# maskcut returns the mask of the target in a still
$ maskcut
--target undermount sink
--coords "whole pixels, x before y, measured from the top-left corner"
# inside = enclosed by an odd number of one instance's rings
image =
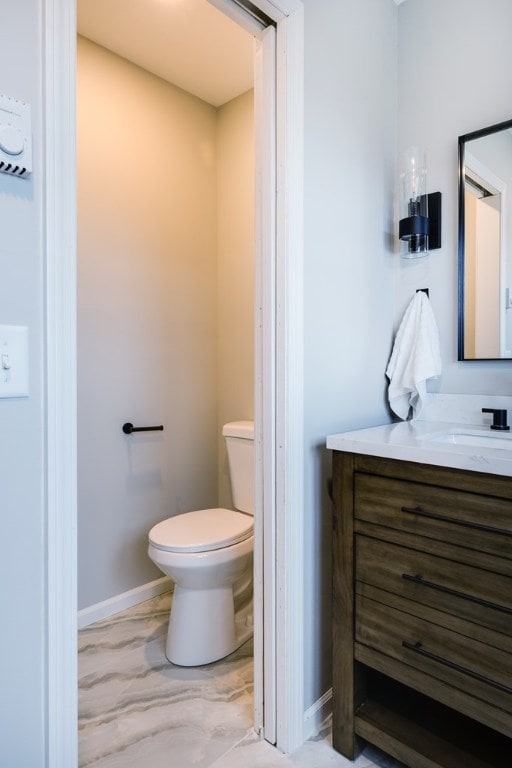
[[[458,428],[418,436],[417,440],[448,444],[471,446],[483,448],[512,451],[512,434],[509,432],[498,434],[485,433],[477,430]]]

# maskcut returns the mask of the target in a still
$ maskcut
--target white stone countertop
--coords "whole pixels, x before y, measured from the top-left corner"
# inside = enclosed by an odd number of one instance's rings
[[[395,423],[331,435],[327,439],[327,448],[334,450],[461,469],[512,477],[512,432],[502,432],[490,430],[489,426],[475,425],[442,421],[424,421],[419,420]],[[490,444],[485,446],[461,444],[464,440],[478,442],[479,439]]]

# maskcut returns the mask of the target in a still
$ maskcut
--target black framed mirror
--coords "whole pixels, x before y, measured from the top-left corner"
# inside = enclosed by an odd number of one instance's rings
[[[489,360],[512,359],[512,119],[459,137],[459,183],[458,334],[458,360]]]

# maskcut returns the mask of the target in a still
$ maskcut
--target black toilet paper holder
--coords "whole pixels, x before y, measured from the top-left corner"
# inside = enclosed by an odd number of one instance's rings
[[[128,434],[132,434],[133,432],[156,431],[163,431],[164,428],[163,425],[153,426],[135,427],[132,423],[128,422],[122,425],[122,429],[123,433]]]

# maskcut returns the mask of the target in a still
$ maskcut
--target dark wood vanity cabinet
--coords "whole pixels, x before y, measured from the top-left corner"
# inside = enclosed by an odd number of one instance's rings
[[[512,765],[512,478],[335,451],[333,455],[333,548],[333,745],[340,753],[353,760],[367,740],[413,768],[485,768]]]

